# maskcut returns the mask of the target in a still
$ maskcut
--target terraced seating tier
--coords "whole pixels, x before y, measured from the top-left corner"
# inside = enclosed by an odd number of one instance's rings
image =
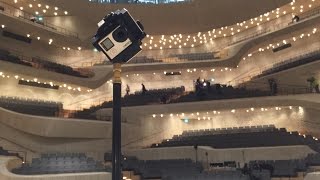
[[[22,65],[46,70],[68,75],[73,76],[84,78],[88,78],[94,75],[90,72],[87,72],[83,73],[77,70],[76,70],[69,66],[60,64],[46,60],[45,60],[38,58],[31,58],[31,60],[24,60],[20,57],[16,55],[12,54],[8,51],[0,49],[0,60],[8,62]]]
[[[27,163],[23,164],[20,168],[13,169],[12,172],[16,174],[26,175],[49,174],[73,173],[88,172],[101,172],[110,171],[110,169],[105,168],[102,163],[91,158],[82,153],[67,153],[63,154],[57,153],[59,154],[42,154],[40,158],[34,158],[31,164]]]
[[[172,57],[178,57],[180,59],[185,59],[190,61],[205,60],[210,60],[219,58],[214,56],[214,53],[211,52],[208,52],[204,53],[199,53],[183,54],[178,54],[170,56]]]
[[[230,128],[226,128],[210,129],[195,131],[185,131],[180,135],[176,135],[171,138],[172,139],[164,140],[159,144],[154,144],[150,147],[165,147],[188,146],[210,146],[214,148],[237,148],[260,147],[285,146],[296,145],[307,145],[314,150],[320,152],[319,142],[309,135],[302,136],[297,132],[287,132],[285,128],[278,129],[273,126],[251,126],[253,127],[246,126],[248,127]]]
[[[171,176],[184,175],[188,176],[189,175],[201,174],[203,168],[202,167],[199,163],[195,163],[190,160],[186,159],[168,160],[158,160],[140,161],[136,159],[131,157],[127,158],[123,161],[123,170],[132,171],[133,171],[137,174],[141,175],[143,179],[162,178],[167,178]]]
[[[127,95],[123,97],[121,101],[122,105],[122,107],[131,106],[147,105],[152,104],[168,103],[171,99],[179,96],[183,93],[185,89],[182,85],[182,87],[175,88],[159,89],[148,90],[147,92],[143,93],[139,91],[134,94]],[[76,112],[74,115],[75,118],[86,119],[96,119],[95,112],[100,109],[107,108],[112,108],[113,104],[112,100],[107,102],[105,102],[98,106],[94,106],[89,109],[85,109],[81,111]]]
[[[28,99],[24,99],[13,97],[6,97],[0,96],[0,107],[13,111],[26,114],[42,116],[58,116],[60,111],[64,108],[63,107],[62,103],[56,102],[47,101],[43,101]]]
[[[176,99],[171,101],[170,103],[177,103],[188,102],[208,100],[213,100],[230,99],[241,98],[256,97],[269,96],[271,92],[267,91],[255,90],[248,90],[244,88],[235,88],[231,86],[224,85],[218,84],[210,85],[203,87],[197,92],[191,92]]]

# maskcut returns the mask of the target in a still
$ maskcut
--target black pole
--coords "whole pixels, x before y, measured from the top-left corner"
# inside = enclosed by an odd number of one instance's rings
[[[113,70],[114,74],[113,87],[113,117],[112,128],[113,126],[112,135],[112,180],[122,180],[121,158],[121,64],[114,64],[114,68]]]

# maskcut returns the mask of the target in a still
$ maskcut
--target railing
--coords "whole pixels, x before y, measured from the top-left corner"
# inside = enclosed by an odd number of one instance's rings
[[[264,30],[257,31],[251,34],[247,35],[243,37],[237,38],[226,45],[230,46],[241,42],[242,42],[246,40],[251,39],[256,37],[267,33],[276,31],[282,29],[288,25],[288,22],[283,22],[285,23],[279,23],[268,27],[263,29]]]
[[[277,84],[278,86],[277,91],[277,95],[288,95],[305,94],[310,93],[312,92],[309,87],[299,85],[283,84]],[[254,85],[256,88],[257,86],[259,87],[261,86],[266,87],[267,90],[269,90],[269,83],[265,82],[250,82],[250,85]]]
[[[15,17],[22,19],[28,22],[29,23],[44,27],[45,27],[50,30],[56,31],[62,34],[69,36],[78,38],[78,34],[77,33],[55,25],[50,23],[45,20],[41,21],[31,21],[36,18],[35,17],[35,16],[31,14],[16,8],[17,7],[15,7],[3,2],[0,2],[0,6],[4,8],[4,9],[2,12],[0,9],[0,13],[1,13]]]

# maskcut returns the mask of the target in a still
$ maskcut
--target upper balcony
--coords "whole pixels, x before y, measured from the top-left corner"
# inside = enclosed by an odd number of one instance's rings
[[[18,18],[23,21],[27,21],[27,22],[46,29],[50,31],[57,32],[57,33],[72,37],[78,38],[78,34],[65,28],[55,25],[54,24],[47,21],[43,15],[39,14],[39,12],[37,11],[33,14],[26,11],[23,10],[25,9],[21,6],[22,7],[18,8],[8,3],[4,2],[0,2],[0,13],[4,15],[13,17]],[[46,12],[46,10],[43,10],[43,12]]]

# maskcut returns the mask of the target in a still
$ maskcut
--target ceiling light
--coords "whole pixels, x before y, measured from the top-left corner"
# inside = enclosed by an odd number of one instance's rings
[[[64,11],[64,14],[67,15],[69,13],[66,11]]]

